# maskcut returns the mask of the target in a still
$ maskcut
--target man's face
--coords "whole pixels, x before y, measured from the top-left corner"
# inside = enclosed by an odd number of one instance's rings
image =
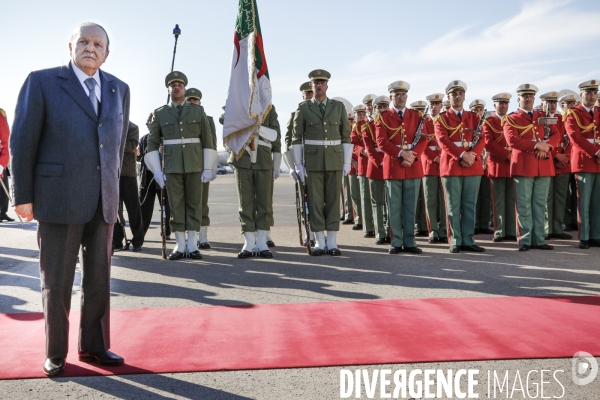
[[[387,103],[380,103],[376,105],[375,108],[379,113],[386,111],[389,109],[389,104]]]
[[[502,116],[506,115],[507,111],[508,111],[509,103],[508,101],[499,101],[494,103],[494,107],[496,111],[497,115]]]
[[[557,101],[544,101],[542,105],[542,107],[545,112],[549,112],[552,115],[556,112],[557,108]]]
[[[303,93],[302,97],[304,101],[308,101],[312,99],[314,96],[314,92],[312,91],[306,91],[308,92],[303,92]]]
[[[365,105],[366,105],[367,111],[370,114],[374,113],[373,112],[373,105],[372,101],[368,101]]]
[[[149,130],[150,128],[150,127],[152,120],[153,115],[151,114],[150,114],[147,120],[146,125]]]
[[[390,98],[393,103],[394,107],[399,110],[403,109],[406,105],[407,99],[408,99],[407,92],[401,91],[399,90],[395,90],[395,91],[391,93]]]
[[[518,98],[519,106],[521,108],[525,110],[530,111],[533,109],[534,103],[534,98],[535,98],[534,94],[528,93],[524,94],[520,94]]]
[[[440,112],[442,107],[442,103],[440,102],[433,102],[431,103],[430,104],[430,112],[433,117],[437,116]]]
[[[465,98],[465,94],[464,90],[458,89],[457,89],[448,94],[448,96],[450,103],[451,107],[455,108],[456,109],[462,109]]]
[[[313,83],[314,95],[318,97],[322,97],[326,96],[326,94],[328,86],[328,82],[325,80],[314,80]]]
[[[178,103],[180,103],[184,100],[186,91],[183,82],[178,81],[174,81],[169,84],[168,92],[172,100]]]
[[[86,26],[80,28],[79,35],[69,44],[69,48],[72,60],[75,65],[90,76],[96,72],[105,61],[108,56],[109,52],[107,48],[107,37],[103,29],[96,26]]]
[[[574,101],[570,101],[566,102],[563,102],[562,104],[562,108],[565,109],[571,109],[575,107],[576,106],[576,102]]]
[[[598,91],[596,90],[588,90],[580,92],[580,95],[582,99],[582,104],[588,108],[589,108],[593,107],[598,99]]]
[[[201,105],[201,101],[199,99],[195,98],[187,98],[186,100],[190,103],[197,105]]]
[[[356,120],[361,121],[365,120],[366,118],[366,112],[364,111],[358,111],[355,113],[356,119]]]
[[[484,111],[483,107],[476,107],[471,111],[475,112],[480,118],[483,114],[483,110]]]

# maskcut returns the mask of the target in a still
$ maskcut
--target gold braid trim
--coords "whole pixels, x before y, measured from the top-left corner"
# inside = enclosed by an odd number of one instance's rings
[[[488,126],[491,131],[497,135],[499,136],[493,140],[495,140],[495,142],[499,143],[502,139],[504,136],[504,131],[495,129],[490,122],[489,122],[487,118],[484,122],[484,124]],[[502,122],[503,118],[501,121],[501,125],[502,123]]]
[[[530,130],[533,130],[534,126],[534,124],[532,123],[526,126],[518,126],[510,116],[506,116],[503,120],[503,124],[507,123],[514,128],[518,130],[523,130],[520,134],[519,132],[519,137],[521,137]],[[535,131],[533,134],[534,134],[535,137]]]
[[[450,138],[456,134],[462,127],[462,122],[458,125],[455,127],[450,127],[446,122],[444,118],[441,118],[441,114],[440,114],[436,117],[434,122],[440,121],[440,122],[447,130],[451,132],[450,134],[449,132],[449,138]]]
[[[565,113],[564,115],[565,115],[564,119],[570,115],[573,115],[574,119],[578,126],[581,130],[580,134],[582,134],[591,131],[595,126],[594,121],[587,126],[583,126],[578,116],[572,109],[568,109]]]
[[[371,128],[369,123],[366,123],[363,127],[362,129],[363,131],[368,130],[370,136],[374,143],[376,143],[376,140],[375,135]]]
[[[392,140],[400,131],[404,136],[404,129],[401,125],[397,128],[392,128],[387,125],[384,120],[384,118],[380,117],[380,121],[383,126],[388,130],[392,132],[393,132],[391,136],[388,137],[388,140]]]

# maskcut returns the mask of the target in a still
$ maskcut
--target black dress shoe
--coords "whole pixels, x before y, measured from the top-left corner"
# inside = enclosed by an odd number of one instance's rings
[[[269,248],[275,247],[275,243],[271,240],[267,240],[267,242],[266,243]]]
[[[488,228],[480,228],[482,229],[478,229],[478,234],[494,234],[494,231]]]
[[[600,247],[600,239],[590,239],[589,242],[589,246],[592,247]]]
[[[138,252],[142,250],[142,245],[137,246],[133,245],[131,249],[134,252]]]
[[[553,250],[554,248],[553,246],[546,244],[542,244],[544,245],[531,246],[532,249],[547,250]]]
[[[407,247],[405,246],[403,251],[408,253],[417,254],[421,254],[423,250],[418,247]]]
[[[432,244],[437,243],[441,240],[437,237],[430,237],[428,240],[429,243]]]
[[[582,249],[588,249],[590,248],[590,244],[589,241],[581,240],[579,244],[579,248]]]
[[[378,245],[384,245],[386,243],[385,239],[376,239],[375,244]]]
[[[446,237],[440,237],[439,240],[440,243],[448,243],[448,238]]]
[[[211,247],[210,243],[208,242],[201,243],[199,242],[198,241],[197,246],[198,248],[203,250],[210,249]]]
[[[323,249],[315,248],[314,248],[311,253],[312,256],[321,256],[326,252]]]
[[[363,225],[361,224],[355,224],[354,226],[353,224],[352,230],[361,230],[363,229]]]
[[[354,223],[355,222],[351,219],[347,219],[343,221],[342,224],[345,225],[349,225]]]
[[[107,350],[106,351],[96,352],[79,352],[79,360],[87,360],[96,362],[102,365],[106,365],[113,366],[121,365],[125,362],[123,358]]]
[[[546,241],[551,239],[551,235],[544,235],[544,238]]]
[[[573,236],[569,234],[563,232],[563,233],[548,235],[552,238],[557,239],[568,240],[573,238]]]
[[[199,249],[188,254],[189,258],[196,260],[202,259],[203,257]]]
[[[461,251],[474,252],[484,252],[486,251],[485,248],[479,246],[475,244],[473,245],[461,245],[460,248]]]
[[[271,251],[269,250],[263,250],[258,253],[259,256],[263,258],[273,258],[273,255]]]
[[[475,228],[474,231],[474,235],[478,235],[479,233],[479,228]]]
[[[63,373],[65,368],[65,358],[52,358],[54,359],[47,358],[43,366],[43,372],[48,376],[55,376],[59,375]]]
[[[178,260],[182,259],[184,255],[182,252],[174,251],[168,256],[169,261],[170,260]]]
[[[388,253],[391,254],[397,254],[401,252],[402,252],[402,247],[395,247],[393,246],[389,248]]]
[[[10,222],[14,222],[14,219],[10,217],[6,214],[4,214],[0,216],[0,222],[5,221]]]
[[[525,252],[523,251],[527,251],[531,248],[530,247],[529,245],[520,245],[518,251]]]
[[[517,237],[515,236],[506,236],[505,235],[504,240],[509,241],[517,241]]]
[[[415,231],[414,233],[416,237],[421,237],[428,236],[429,234],[429,232],[424,230],[420,230],[422,231]]]
[[[391,238],[387,237],[384,239],[385,243],[391,243]]]
[[[249,251],[245,250],[243,250],[239,253],[238,253],[237,257],[241,259],[245,259],[251,257],[253,253]]]
[[[375,237],[375,233],[372,231],[367,231],[364,235],[365,238],[371,238]]]
[[[492,241],[495,242],[501,242],[507,238],[504,237],[496,236],[494,237],[493,237]]]
[[[451,252],[449,253],[458,253],[460,252],[460,248],[455,246],[451,247],[450,247],[449,251]]]
[[[328,249],[327,253],[332,256],[340,256],[342,255],[341,251],[337,248],[333,248],[335,249]]]

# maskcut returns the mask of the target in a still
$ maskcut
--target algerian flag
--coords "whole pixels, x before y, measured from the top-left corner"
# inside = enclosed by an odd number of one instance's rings
[[[239,0],[238,17],[236,23],[234,39],[234,48],[223,130],[223,142],[238,158],[242,154],[246,145],[250,143],[259,129],[264,117],[269,112],[272,102],[272,95],[260,26],[256,0]]]

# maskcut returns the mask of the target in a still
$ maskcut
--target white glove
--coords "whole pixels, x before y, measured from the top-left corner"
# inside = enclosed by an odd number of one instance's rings
[[[306,172],[305,167],[301,164],[297,164],[299,165],[295,165],[295,170],[298,177],[302,182],[304,182],[306,174]]]
[[[348,175],[351,170],[351,164],[343,164],[343,175],[346,176]]]
[[[210,182],[212,179],[213,175],[213,171],[209,169],[205,169],[202,174],[201,179],[201,180],[203,183]]]
[[[272,152],[273,166],[273,179],[277,179],[279,177],[282,158],[282,154],[280,153],[274,152],[273,154]]]
[[[154,173],[154,178],[155,182],[159,185],[161,189],[165,187],[166,176],[160,170],[155,172]]]
[[[213,170],[211,170],[212,176],[211,181],[215,180],[217,177],[217,173]]]
[[[279,170],[273,170],[273,179],[277,179],[280,175],[280,174]]]
[[[0,176],[2,176],[4,170],[4,166],[0,165]]]
[[[298,176],[295,171],[295,170],[291,169],[289,174],[292,179],[293,179],[295,183],[296,182],[298,181]]]

